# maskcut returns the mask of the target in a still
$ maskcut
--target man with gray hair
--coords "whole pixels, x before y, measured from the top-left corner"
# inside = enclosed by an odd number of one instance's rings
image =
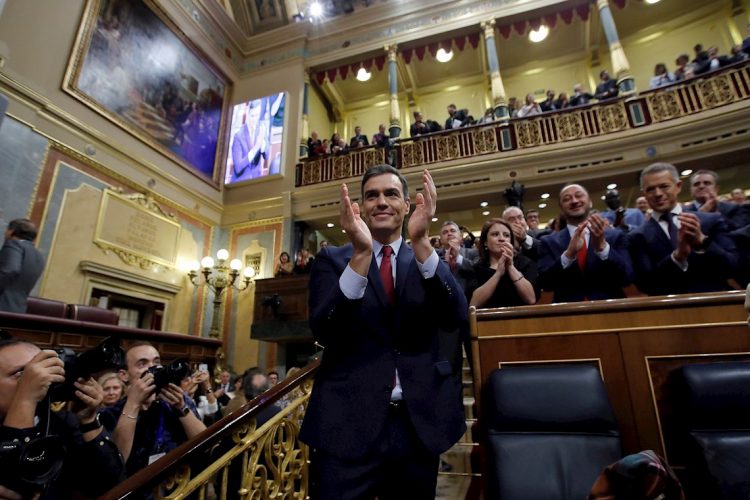
[[[464,247],[463,243],[462,234],[458,224],[449,220],[442,223],[440,235],[440,247],[437,251],[438,256],[447,263],[454,277],[463,290],[465,290],[465,273],[470,272],[479,257],[477,249]]]
[[[33,243],[37,235],[37,230],[34,224],[27,219],[15,219],[10,222],[5,233],[5,241],[0,251],[0,311],[19,313],[26,313],[28,296],[42,273],[45,265],[43,256],[36,248]]]
[[[708,212],[684,212],[678,198],[682,185],[677,169],[672,164],[659,162],[644,169],[640,178],[641,190],[653,211],[651,219],[630,233],[630,250],[636,274],[636,284],[640,290],[651,295],[662,295],[678,293],[705,292],[731,289],[726,280],[734,277],[738,258],[734,242],[729,236],[726,223],[720,214]]]
[[[523,212],[518,206],[509,206],[502,212],[502,219],[510,225],[516,240],[520,245],[520,249],[523,254],[535,262],[538,260],[538,256],[539,240],[531,235]]]

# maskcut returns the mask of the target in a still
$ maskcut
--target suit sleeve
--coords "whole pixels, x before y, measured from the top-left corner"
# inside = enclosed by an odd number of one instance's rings
[[[679,268],[671,258],[671,252],[666,253],[664,257],[657,261],[652,260],[649,251],[649,244],[643,232],[632,233],[629,241],[630,253],[633,265],[635,282],[638,289],[649,295],[661,295],[670,293],[670,289],[683,289],[686,285],[686,273]]]
[[[736,274],[738,263],[738,254],[734,240],[730,237],[726,220],[722,217],[716,217],[715,222],[705,230],[710,241],[703,253],[693,251],[688,258],[688,266],[696,264],[704,265],[713,272],[727,279],[734,277]]]
[[[556,285],[564,279],[565,274],[560,259],[561,252],[552,246],[557,246],[557,242],[551,237],[539,240],[538,247],[539,251],[538,268],[539,277],[538,282],[540,288],[549,291],[554,291]],[[568,268],[568,276],[575,274],[581,275],[577,264],[575,263]]]
[[[634,276],[632,261],[628,252],[627,245],[627,238],[621,231],[614,229],[605,233],[605,237],[610,246],[609,254],[607,260],[593,259],[596,267],[591,269],[591,275],[596,279],[604,282],[617,283],[622,287],[627,286],[633,282]]]
[[[5,243],[0,251],[0,291],[4,289],[17,278],[21,271],[23,260],[23,250],[16,244]]]

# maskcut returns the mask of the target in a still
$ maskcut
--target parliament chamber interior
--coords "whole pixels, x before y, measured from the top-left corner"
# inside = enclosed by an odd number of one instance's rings
[[[351,240],[343,227],[342,184],[354,203],[367,204],[359,184],[370,168],[390,164],[409,183],[412,209],[425,195],[427,169],[438,193],[428,235],[466,304],[461,361],[450,373],[458,380],[466,432],[439,457],[435,499],[750,499],[750,119],[750,0],[0,0],[0,221],[6,237],[0,256],[0,335],[58,351],[67,373],[77,363],[82,377],[111,373],[119,391],[109,405],[104,374],[99,380],[105,398],[93,424],[73,402],[83,441],[101,421],[116,461],[122,459],[120,478],[77,493],[79,498],[317,498],[311,491],[310,448],[299,436],[316,383],[329,375],[325,344],[311,328],[317,260]],[[157,354],[150,369],[155,381],[171,370],[185,370],[169,380],[194,396],[174,419],[185,426],[159,454],[121,448],[122,427],[138,421],[125,404],[137,385],[126,356],[146,346]],[[44,262],[20,309],[5,308],[3,296],[15,284],[7,276],[5,257],[14,221],[27,220],[35,230],[30,239]],[[24,459],[0,451],[0,493],[22,487],[4,481]],[[117,344],[113,364],[82,372],[87,353],[110,353],[106,338]],[[76,467],[66,464],[23,486],[45,490]],[[0,396],[1,430],[17,418]],[[5,348],[0,339],[0,376],[7,377]],[[47,417],[61,406],[47,398]],[[17,434],[2,431],[0,446]]]

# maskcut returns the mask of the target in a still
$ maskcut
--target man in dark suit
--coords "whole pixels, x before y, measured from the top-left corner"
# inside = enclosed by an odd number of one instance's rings
[[[447,263],[454,277],[461,288],[465,291],[465,275],[473,270],[474,264],[478,261],[479,257],[478,251],[474,248],[466,248],[463,243],[462,234],[458,224],[449,220],[442,223],[440,235],[440,244],[441,248],[437,250],[438,256]]]
[[[410,136],[413,137],[418,135],[427,134],[431,132],[430,126],[424,119],[423,114],[417,111],[414,111],[413,114],[415,121],[410,127]]]
[[[750,206],[739,205],[735,203],[718,200],[719,184],[719,177],[716,172],[709,170],[698,170],[691,178],[691,194],[695,200],[684,206],[686,211],[695,212],[706,212],[720,213],[724,218],[730,231],[743,227],[750,224]]]
[[[630,250],[636,274],[636,285],[642,291],[651,295],[730,290],[727,280],[733,277],[736,270],[737,256],[735,245],[728,233],[726,223],[720,214],[701,212],[684,212],[677,199],[682,186],[677,169],[669,163],[654,163],[642,171],[640,181],[642,191],[653,211],[650,219],[641,226],[630,233]]]
[[[367,136],[363,134],[360,126],[355,126],[355,135],[351,138],[350,143],[350,148],[357,148],[362,147],[370,145],[369,144]]]
[[[608,227],[606,220],[598,214],[590,214],[592,203],[587,190],[579,185],[573,184],[564,187],[560,192],[559,201],[561,211],[567,221],[567,228],[549,235],[540,240],[539,251],[539,281],[542,289],[554,292],[554,302],[571,302],[589,300],[599,300],[625,297],[623,289],[632,282],[633,274],[632,265],[627,250],[627,241],[624,232]]]
[[[249,102],[247,106],[247,114],[244,122],[233,137],[231,149],[232,153],[232,181],[237,181],[258,178],[262,172],[263,160],[267,159],[270,149],[267,141],[268,127],[268,119],[261,120],[261,100],[257,99]]]
[[[44,259],[33,243],[37,235],[36,227],[32,222],[26,219],[15,219],[10,222],[5,233],[5,241],[0,251],[0,311],[20,313],[26,313],[28,296],[44,269]]]
[[[595,98],[601,101],[617,97],[619,90],[616,81],[612,80],[607,70],[602,70],[600,73],[600,84],[596,87]]]
[[[347,246],[323,248],[315,262],[310,281],[310,324],[314,337],[325,349],[302,427],[301,439],[311,446],[311,498],[434,499],[439,455],[451,447],[465,431],[462,401],[460,340],[467,327],[467,304],[447,265],[439,259],[429,240],[429,225],[436,208],[436,188],[428,171],[422,172],[423,191],[416,195],[415,207],[408,224],[411,247],[402,238],[403,223],[411,205],[406,181],[395,168],[383,164],[369,169],[362,179],[362,205],[351,202],[346,184],[341,186],[341,224],[351,242]]]
[[[468,120],[468,114],[466,109],[457,110],[455,104],[449,104],[447,108],[449,116],[446,120],[444,129],[447,130],[458,128],[469,125]]]
[[[502,212],[502,219],[511,225],[516,241],[519,243],[521,251],[524,255],[535,262],[537,262],[539,257],[539,240],[528,232],[528,226],[523,212],[518,206],[509,206]]]

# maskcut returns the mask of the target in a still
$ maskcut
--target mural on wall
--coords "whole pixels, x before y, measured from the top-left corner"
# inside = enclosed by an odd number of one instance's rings
[[[219,161],[223,156],[223,131],[228,102],[228,81],[151,0],[89,0],[63,83],[64,90],[204,179],[218,185],[220,173]]]
[[[256,27],[256,31],[264,31],[278,27],[285,24],[285,17],[278,0],[250,0],[249,2],[253,26]]]

